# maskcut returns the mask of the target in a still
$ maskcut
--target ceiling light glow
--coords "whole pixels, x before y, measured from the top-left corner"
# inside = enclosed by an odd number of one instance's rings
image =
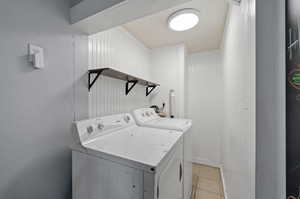
[[[172,14],[168,19],[168,25],[171,30],[176,31],[185,31],[190,29],[196,26],[199,22],[199,11],[198,11],[194,9],[182,9],[184,10],[180,10]]]

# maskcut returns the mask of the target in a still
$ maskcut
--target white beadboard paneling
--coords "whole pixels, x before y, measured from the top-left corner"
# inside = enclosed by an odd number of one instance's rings
[[[119,113],[125,112],[129,112],[134,109],[142,107],[149,106],[149,99],[145,95],[145,87],[140,85],[136,85],[130,93],[126,97],[125,92],[125,82],[120,80],[115,79],[103,76],[100,77],[91,89],[89,93],[89,117],[95,117],[102,116]]]
[[[184,103],[185,105],[184,98],[185,70],[185,58],[186,52],[184,44],[179,44],[179,45],[163,47],[164,48],[158,48],[152,49],[152,74],[155,81],[161,84],[160,88],[160,92],[156,94],[151,96],[151,103],[162,106],[163,101],[166,105],[165,110],[169,115],[169,109],[170,105],[169,100],[169,92],[172,88],[175,92],[175,103],[173,111],[175,116],[181,118],[185,116]]]
[[[192,134],[193,138],[193,158],[199,162],[205,163],[213,166],[220,165],[221,157],[221,140],[222,122],[220,113],[222,109],[222,96],[220,93],[222,92],[221,81],[221,54],[219,50],[212,51],[209,51],[187,55],[186,80],[186,109],[187,117],[193,120]]]
[[[128,73],[143,78],[151,80],[150,77],[150,65],[151,55],[150,50],[137,40],[125,30],[120,27],[116,28],[89,36],[89,69],[94,68],[103,68],[107,67],[114,68],[123,72]],[[131,111],[132,109],[149,106],[149,98],[145,96],[145,87],[137,84],[126,97],[125,92],[125,81],[115,79],[107,77],[102,76],[101,75],[89,92],[89,117],[95,117]]]
[[[243,0],[240,6],[232,5],[229,10],[226,28],[224,32],[223,45],[221,50],[223,66],[222,70],[223,90],[223,102],[224,106],[223,119],[224,123],[223,127],[221,152],[223,171],[228,197],[231,199],[241,198],[246,199],[251,199],[255,198],[255,60],[254,56],[255,52],[253,36],[255,36],[255,13],[251,12],[255,9],[255,0]],[[272,182],[273,176],[267,176],[268,182]],[[264,197],[266,198],[276,198],[275,197]]]
[[[98,33],[94,35],[89,36],[89,48],[90,52],[89,59],[89,68],[98,68],[109,67],[114,68],[123,72],[128,73],[143,78],[151,80],[150,76],[151,58],[151,50],[147,48],[139,41],[124,29],[119,27],[113,29]]]

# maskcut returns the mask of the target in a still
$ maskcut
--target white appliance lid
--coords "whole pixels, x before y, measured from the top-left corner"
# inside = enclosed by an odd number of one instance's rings
[[[157,119],[146,122],[144,123],[149,127],[157,127],[165,129],[169,129],[173,130],[184,131],[190,128],[192,124],[192,121],[190,120],[184,119],[166,118],[161,118]]]
[[[83,144],[83,146],[89,149],[116,156],[134,161],[151,166],[152,167],[157,167],[162,160],[172,148],[180,138],[182,136],[182,132],[159,129],[156,129],[143,127],[139,127],[135,125],[108,134],[97,138]]]

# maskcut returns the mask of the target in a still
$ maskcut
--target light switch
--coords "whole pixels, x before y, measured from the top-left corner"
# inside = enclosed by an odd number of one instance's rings
[[[29,59],[29,63],[30,61],[34,67],[38,69],[40,69],[44,68],[44,52],[43,48],[40,47],[35,45],[29,44],[28,46],[28,50],[29,56],[28,54]]]

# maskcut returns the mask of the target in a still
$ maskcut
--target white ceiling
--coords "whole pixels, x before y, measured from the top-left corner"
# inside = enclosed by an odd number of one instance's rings
[[[185,43],[190,53],[215,49],[219,48],[221,43],[228,6],[226,0],[193,0],[191,1],[161,12],[134,21],[123,25],[125,29],[135,36],[139,40],[145,44],[148,48],[154,48],[177,44],[181,43]],[[170,30],[167,25],[167,19],[173,12],[185,8],[194,8],[200,11],[200,23],[194,28],[184,32],[175,32]]]

